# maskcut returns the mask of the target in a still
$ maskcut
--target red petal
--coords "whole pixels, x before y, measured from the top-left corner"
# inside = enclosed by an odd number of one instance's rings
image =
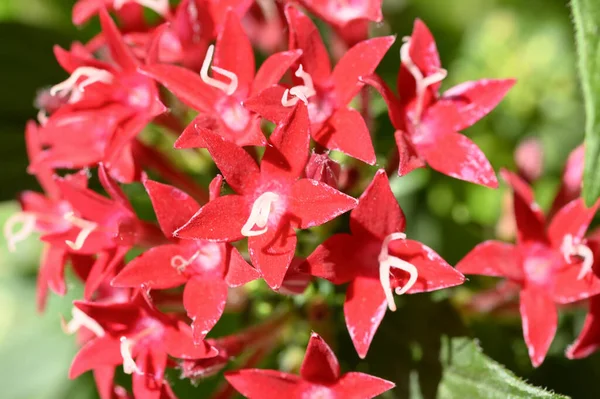
[[[123,191],[120,187],[107,173],[106,169],[103,164],[99,164],[98,170],[98,174],[100,182],[102,186],[112,199],[119,203],[119,204],[133,212],[133,208],[130,203],[127,197]]]
[[[387,303],[380,282],[376,278],[358,277],[349,283],[344,306],[344,311],[347,327],[351,338],[360,358],[364,359],[379,325],[385,314],[387,307]]]
[[[244,107],[251,111],[256,113],[265,119],[274,123],[279,124],[285,120],[291,112],[292,108],[283,106],[281,102],[285,89],[284,87],[277,85],[268,88],[264,90],[243,102]]]
[[[107,9],[102,8],[99,13],[100,21],[102,27],[102,31],[111,54],[112,59],[125,71],[130,72],[135,72],[139,64],[133,55],[130,49],[123,39],[123,38],[116,25],[106,10]]]
[[[595,273],[591,271],[581,278],[578,277],[582,267],[582,262],[575,262],[571,264],[566,264],[554,273],[553,277],[554,281],[554,286],[552,290],[552,296],[554,301],[561,304],[566,304],[576,302],[600,294],[600,279]]]
[[[236,93],[243,95],[250,91],[250,86],[254,80],[255,66],[254,53],[250,42],[241,25],[239,18],[231,8],[226,15],[223,27],[217,39],[214,58],[214,65],[234,73],[238,79],[238,86]],[[216,72],[214,75],[219,76]]]
[[[298,386],[301,381],[300,377],[274,370],[247,369],[231,372],[227,372],[225,375],[226,380],[240,393],[249,399],[279,399],[287,397],[292,398]]]
[[[195,200],[184,192],[172,186],[145,179],[143,183],[152,203],[152,205],[161,228],[166,237],[172,237],[175,230],[187,223],[192,216],[199,210],[200,206]]]
[[[250,208],[244,197],[236,195],[228,195],[211,201],[204,206],[183,226],[175,231],[174,235],[179,238],[196,239],[202,239],[212,241],[236,241],[245,237],[241,234],[241,230],[250,215]]]
[[[557,327],[557,313],[556,308],[551,298],[543,287],[529,285],[522,290],[520,296],[520,311],[522,319],[524,337],[528,348],[530,358],[534,367],[538,367],[543,362],[555,334]]]
[[[93,370],[94,379],[98,390],[98,394],[101,399],[113,399],[113,395],[115,386],[114,382],[115,368],[116,367],[108,366],[106,367],[99,367]]]
[[[589,302],[589,311],[586,317],[582,330],[580,334],[572,345],[568,347],[566,354],[567,358],[572,359],[580,359],[588,356],[600,348],[600,296],[593,296]]]
[[[300,179],[293,184],[290,197],[289,211],[293,216],[291,222],[299,228],[304,229],[323,224],[354,208],[359,201],[347,195],[324,183],[309,179]]]
[[[458,113],[459,118],[452,128],[456,131],[460,131],[472,125],[494,109],[516,82],[516,79],[493,80],[495,79],[484,79],[482,80],[465,82],[445,91],[440,102],[451,101]]]
[[[279,81],[288,70],[298,59],[302,54],[302,50],[291,50],[273,54],[264,61],[257,73],[252,84],[252,88],[251,93],[255,94],[272,86],[278,83]]]
[[[164,289],[176,287],[185,283],[188,279],[185,275],[178,271],[171,263],[173,258],[177,256],[181,256],[187,260],[195,251],[186,251],[184,245],[171,244],[173,245],[164,245],[152,248],[130,261],[126,266],[111,282],[112,287],[127,287],[138,288],[142,286],[152,289]]]
[[[395,232],[404,232],[406,224],[404,215],[391,190],[385,170],[381,169],[377,171],[373,180],[363,193],[359,199],[358,206],[350,213],[350,228],[353,234],[359,237],[366,237],[377,238],[380,242],[388,235]]]
[[[126,253],[128,252],[129,248],[125,247],[117,247],[116,250],[100,252],[90,271],[85,282],[84,293],[84,298],[89,301],[96,291],[106,280],[114,275],[117,269],[121,266]]]
[[[351,281],[363,267],[361,260],[361,251],[366,243],[365,241],[347,234],[340,233],[332,236],[319,245],[300,267],[300,269],[314,276],[326,279],[336,284],[342,284]]]
[[[188,315],[192,320],[193,342],[198,343],[203,340],[208,333],[219,320],[224,310],[227,298],[228,291],[227,286],[224,282],[217,280],[203,280],[196,278],[192,278],[186,285],[183,298],[183,303]]]
[[[102,2],[95,0],[79,0],[74,4],[72,14],[72,21],[74,25],[80,25],[86,22],[98,13],[99,9],[102,8]]]
[[[350,372],[342,376],[337,383],[334,389],[336,394],[344,398],[358,397],[366,399],[373,398],[395,387],[395,383],[366,374],[357,372]]]
[[[209,200],[214,200],[219,197],[220,197],[221,191],[222,189],[223,179],[222,175],[217,174],[213,179],[209,185]]]
[[[584,163],[584,145],[582,144],[572,151],[569,155],[562,174],[560,189],[553,202],[550,214],[555,213],[558,209],[579,196],[581,191],[583,177]]]
[[[74,379],[87,371],[105,366],[117,366],[122,364],[123,360],[120,354],[120,342],[118,338],[107,335],[102,337],[93,339],[81,348],[74,358],[69,371],[69,378]]]
[[[53,246],[48,246],[46,250],[43,253],[40,268],[44,270],[39,271],[45,276],[46,282],[45,282],[52,291],[58,295],[64,295],[66,292],[66,287],[64,279],[64,275],[66,258],[66,251],[60,248]]]
[[[375,74],[361,77],[360,80],[376,89],[383,98],[387,105],[389,118],[395,128],[400,129],[404,127],[403,113],[400,109],[400,105],[397,97],[391,90],[385,81],[379,76]]]
[[[204,130],[202,133],[207,148],[217,166],[223,175],[227,183],[239,194],[252,193],[256,184],[260,178],[260,171],[253,158],[247,152],[237,145],[210,131]]]
[[[568,203],[557,212],[548,226],[548,236],[552,244],[555,248],[559,249],[563,243],[565,236],[570,235],[574,238],[581,239],[583,238],[600,205],[600,201],[590,208],[586,207],[583,199],[579,198]]]
[[[261,171],[266,178],[287,179],[295,179],[302,175],[307,162],[309,154],[310,132],[310,123],[306,106],[302,103],[298,103],[283,123],[279,125],[270,137],[271,146],[267,146],[261,164]]]
[[[364,84],[358,80],[361,77],[371,75],[375,70],[383,57],[395,40],[395,36],[388,36],[384,37],[379,37],[359,42],[347,51],[338,62],[333,71],[331,77],[335,87],[336,102],[339,107],[345,107],[359,91]]]
[[[373,147],[369,130],[361,114],[356,110],[349,108],[341,108],[335,112],[327,121],[326,125],[318,131],[313,134],[313,138],[320,144],[329,149],[340,151],[352,157],[360,160],[370,165],[374,165],[376,161],[376,155]]]
[[[456,133],[445,133],[437,136],[433,142],[422,146],[418,146],[419,152],[423,154],[426,159],[428,164],[434,169],[442,173],[456,178],[493,188],[497,188],[498,184],[495,173],[491,165],[483,153],[470,139],[463,135]]]
[[[228,267],[225,279],[226,282],[229,287],[235,287],[243,285],[260,277],[258,271],[248,264],[236,248],[228,244],[227,248],[228,254]]]
[[[164,377],[164,373],[167,363],[167,355],[164,351],[151,348],[146,348],[137,355],[136,363],[140,369],[141,373],[134,373],[132,376],[132,388],[134,397],[148,399],[160,399],[162,391],[162,387],[165,382]]]
[[[267,232],[261,235],[249,238],[248,242],[249,248],[249,252],[252,263],[260,272],[266,282],[273,290],[277,290],[281,285],[292,260],[294,255],[297,241],[296,234],[288,224],[284,223],[276,229],[272,228],[267,230]]]
[[[300,374],[303,379],[314,383],[326,385],[334,383],[340,376],[340,367],[337,358],[331,349],[327,344],[317,333],[313,332],[309,341],[305,356],[300,369]]]
[[[512,244],[495,241],[490,240],[479,244],[472,250],[456,265],[456,269],[465,274],[471,274],[501,277],[506,277],[514,281],[523,281],[523,271],[520,265],[519,261],[517,248]]]
[[[428,292],[446,288],[462,284],[465,278],[461,273],[451,266],[434,251],[430,248],[419,242],[411,240],[395,240],[389,244],[389,248],[390,253],[414,265],[418,271],[418,278],[408,293],[413,293]],[[394,276],[394,286],[398,286],[403,287],[409,279],[408,273],[391,268],[391,272]]]
[[[167,353],[171,356],[180,359],[187,359],[191,360],[212,358],[218,355],[218,350],[211,346],[205,341],[203,341],[198,344],[194,344],[190,329],[186,325],[187,329],[174,329],[170,328],[166,330],[164,340]]]
[[[420,156],[411,142],[406,133],[400,130],[396,130],[394,134],[395,140],[396,141],[399,159],[398,176],[404,176],[416,169],[423,167],[426,165],[424,160]]]

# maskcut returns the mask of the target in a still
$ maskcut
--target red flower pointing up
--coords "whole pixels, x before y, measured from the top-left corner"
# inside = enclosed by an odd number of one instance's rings
[[[340,373],[340,367],[336,356],[324,340],[317,333],[312,333],[300,371],[300,376],[285,373],[274,370],[246,369],[226,373],[225,378],[235,389],[249,399],[279,399],[283,397],[295,398],[326,398],[365,399],[373,398],[393,388],[394,383],[359,372]]]
[[[546,228],[545,218],[539,207],[535,202],[530,187],[516,175],[503,170],[503,177],[510,184],[514,191],[514,208],[518,233],[516,245],[495,241],[489,241],[479,244],[457,265],[457,269],[466,274],[474,274],[500,277],[504,277],[520,286],[520,311],[522,319],[524,336],[532,363],[537,368],[543,361],[557,329],[557,317],[556,304],[565,304],[581,300],[600,293],[600,280],[592,271],[595,257],[584,236],[589,225],[600,204],[588,209],[580,198],[572,201],[558,211]]]
[[[237,194],[220,197],[202,207],[185,225],[175,232],[176,236],[183,238],[233,242],[248,236],[249,252],[253,264],[260,272],[271,288],[276,289],[280,287],[294,255],[297,239],[293,228],[304,229],[322,224],[351,209],[356,205],[356,200],[323,183],[310,179],[300,179],[306,165],[309,152],[309,124],[306,106],[299,104],[294,111],[272,134],[259,167],[248,153],[236,145],[209,131],[203,131],[203,138],[211,155],[228,183]]]

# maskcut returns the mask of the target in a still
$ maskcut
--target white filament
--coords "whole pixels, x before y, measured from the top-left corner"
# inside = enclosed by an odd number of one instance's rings
[[[238,79],[236,74],[232,72],[219,67],[211,66],[209,65],[211,64],[214,52],[214,45],[210,45],[207,51],[200,73],[201,79],[207,84],[218,89],[223,91],[228,95],[232,95],[236,91],[238,84]],[[208,74],[209,67],[213,70],[230,79],[230,83],[227,84],[211,77]]]
[[[69,78],[62,82],[57,84],[50,88],[50,93],[53,97],[59,93],[70,93],[69,103],[74,103],[80,100],[86,87],[92,84],[100,82],[108,84],[112,83],[114,77],[110,72],[100,69],[92,67],[79,67],[73,72]],[[78,83],[78,79],[85,77],[85,79]]]
[[[127,339],[127,337],[123,336],[120,339],[120,353],[123,360],[123,369],[124,373],[129,374],[135,373],[138,374],[142,374],[141,370],[138,367],[132,356],[132,347],[136,344],[134,340]]]
[[[92,232],[98,227],[97,223],[91,222],[80,218],[75,216],[73,212],[69,212],[64,215],[64,219],[71,223],[73,225],[80,228],[81,230],[77,236],[75,242],[68,240],[64,241],[71,249],[75,250],[79,250],[84,246],[85,241]]]
[[[252,207],[250,216],[244,225],[241,230],[241,234],[247,237],[257,236],[265,233],[268,229],[267,224],[271,209],[272,204],[280,198],[277,194],[270,192],[265,192],[256,199]],[[255,225],[260,230],[251,230]]]
[[[564,258],[567,263],[570,263],[570,256],[577,256],[583,259],[583,262],[577,278],[581,279],[589,273],[592,269],[594,261],[594,256],[592,250],[586,245],[582,243],[580,239],[575,239],[571,234],[567,234],[564,238],[561,248]]]
[[[169,0],[113,0],[113,8],[117,10],[121,9],[124,4],[129,3],[135,3],[153,10],[158,14],[162,16],[166,16],[169,12]]]
[[[101,337],[105,335],[105,331],[98,323],[98,322],[89,316],[77,307],[72,307],[72,319],[67,324],[64,320],[61,320],[62,324],[62,328],[65,333],[71,335],[78,331],[81,327],[85,327],[94,333],[97,337]]]
[[[10,253],[16,251],[16,244],[28,238],[34,230],[36,221],[34,214],[26,212],[19,212],[14,214],[5,222],[3,230],[4,236],[7,242],[7,246]],[[20,223],[21,224],[21,228],[15,232],[15,226]]]
[[[424,77],[420,69],[413,61],[410,56],[410,37],[403,38],[404,43],[400,49],[400,56],[402,64],[404,64],[415,80],[417,103],[415,112],[417,121],[418,123],[422,112],[424,94],[428,86],[442,81],[447,75],[447,71],[441,68],[430,76]]]
[[[308,105],[308,99],[316,94],[312,78],[308,73],[303,70],[303,65],[301,64],[295,73],[295,75],[303,80],[303,85],[295,86],[290,89],[285,90],[281,100],[281,104],[285,107],[290,107],[296,105],[300,99],[304,104]],[[289,96],[291,93],[294,97],[290,99]]]
[[[181,273],[200,256],[201,252],[202,251],[198,250],[188,259],[185,259],[183,256],[179,255],[173,256],[171,259],[171,266],[176,269],[180,273]]]
[[[49,119],[47,113],[43,110],[39,110],[37,114],[37,119],[39,123],[42,127],[46,125]]]
[[[383,241],[378,260],[380,265],[379,272],[380,282],[387,300],[389,309],[394,312],[396,308],[393,296],[390,279],[390,268],[393,267],[404,271],[410,274],[408,282],[402,288],[397,287],[395,291],[397,295],[401,295],[407,292],[415,283],[418,277],[418,270],[414,265],[399,258],[389,255],[389,243],[394,240],[401,239],[406,239],[406,234],[399,232],[388,235]]]

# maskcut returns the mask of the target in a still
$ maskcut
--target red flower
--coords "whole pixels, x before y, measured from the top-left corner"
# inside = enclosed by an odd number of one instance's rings
[[[394,37],[390,36],[371,39],[359,43],[350,49],[340,60],[332,71],[327,51],[316,27],[309,18],[294,7],[287,5],[285,11],[290,29],[289,48],[302,50],[302,56],[298,61],[300,65],[295,72],[295,86],[288,89],[278,86],[267,89],[244,103],[247,108],[256,112],[268,120],[278,123],[287,116],[298,101],[302,101],[308,106],[311,123],[312,136],[316,142],[329,149],[338,150],[372,165],[376,160],[368,128],[360,113],[348,105],[364,85],[359,77],[372,74],[387,51],[394,41]]]
[[[248,236],[249,253],[253,264],[260,272],[271,288],[276,289],[280,287],[294,255],[297,238],[293,228],[304,229],[322,224],[353,208],[356,204],[356,200],[323,183],[308,179],[298,179],[304,170],[308,158],[309,132],[307,109],[303,104],[299,104],[284,123],[280,124],[270,138],[271,143],[266,149],[259,168],[251,156],[238,146],[207,130],[202,135],[209,151],[226,180],[237,194],[220,197],[201,208],[185,225],[175,232],[177,237],[215,241],[236,241]]]
[[[116,287],[144,287],[148,289],[167,289],[185,284],[183,303],[188,315],[192,320],[193,337],[196,342],[200,342],[218,321],[225,307],[229,286],[236,287],[259,277],[258,273],[246,263],[238,251],[231,245],[200,240],[179,240],[174,243],[151,248],[140,256],[132,260],[113,280],[111,284]],[[165,236],[172,237],[175,229],[186,223],[200,207],[193,199],[183,192],[173,187],[148,180],[144,184],[149,195]]]
[[[581,300],[600,293],[600,281],[591,270],[594,263],[594,255],[583,236],[600,204],[587,209],[581,199],[576,199],[560,209],[546,228],[545,218],[539,207],[534,201],[533,194],[529,186],[515,174],[503,170],[503,177],[514,190],[514,208],[518,234],[516,245],[495,241],[487,241],[478,245],[457,265],[457,269],[466,274],[476,274],[490,276],[504,277],[520,286],[520,311],[522,318],[524,336],[532,363],[536,367],[542,363],[557,329],[557,315],[556,304],[564,304]]]
[[[566,350],[566,356],[570,359],[579,359],[589,356],[600,348],[600,295],[595,295],[589,299],[589,311],[586,317],[581,333],[573,344]]]
[[[194,109],[198,110],[199,114],[183,133],[175,145],[176,148],[185,148],[206,147],[199,131],[208,130],[215,131],[228,140],[241,146],[252,145],[262,146],[266,143],[260,127],[260,118],[243,107],[242,103],[251,95],[277,83],[290,66],[299,58],[299,52],[291,51],[274,54],[265,61],[255,76],[254,55],[250,41],[244,32],[236,14],[231,10],[227,15],[223,29],[219,34],[215,47],[211,46],[206,54],[200,74],[178,66],[157,64],[141,67],[142,71],[162,84],[170,90],[183,102]],[[218,78],[209,76],[209,67],[217,74]],[[214,65],[210,66],[214,54]]]
[[[318,247],[306,260],[305,267],[310,274],[327,279],[336,284],[350,283],[346,296],[344,310],[347,327],[359,356],[364,358],[387,307],[395,311],[392,288],[397,294],[427,292],[461,284],[464,280],[464,276],[449,265],[437,254],[426,246],[416,241],[406,239],[404,215],[391,190],[384,170],[379,170],[372,182],[359,199],[359,205],[350,213],[350,229],[353,234],[335,234]]]
[[[317,333],[312,333],[300,371],[300,376],[285,373],[274,370],[246,369],[226,373],[225,378],[236,390],[249,399],[278,399],[282,397],[299,398],[309,397],[338,398],[356,398],[367,399],[375,397],[393,388],[395,384],[391,382],[359,372],[351,372],[341,375],[338,361],[335,355],[325,341]]]
[[[438,93],[442,81],[446,76],[446,70],[442,69],[437,48],[431,33],[422,21],[416,19],[412,36],[403,44],[400,53],[402,63],[398,75],[398,99],[381,79],[374,75],[364,79],[381,93],[388,104],[390,118],[396,130],[395,135],[400,161],[398,172],[402,176],[416,168],[424,166],[426,162],[434,169],[449,176],[490,187],[497,187],[497,180],[491,165],[479,148],[469,139],[458,132],[472,125],[488,113],[498,104],[515,82],[513,79],[497,80],[487,79],[463,83],[448,90],[440,97]]]

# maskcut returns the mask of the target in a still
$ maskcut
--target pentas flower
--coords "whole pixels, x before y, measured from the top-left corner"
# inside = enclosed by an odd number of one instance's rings
[[[545,217],[534,199],[531,188],[516,175],[507,171],[503,171],[503,177],[514,190],[513,200],[517,230],[517,244],[512,244],[495,241],[487,241],[478,245],[457,265],[457,269],[466,274],[474,274],[506,278],[520,287],[520,311],[522,318],[524,336],[532,363],[536,367],[542,363],[555,334],[557,326],[557,314],[556,305],[570,303],[584,299],[600,293],[600,279],[591,271],[595,261],[594,256],[584,235],[599,205],[586,209],[582,199],[572,201],[559,210],[546,227]]]
[[[366,399],[373,398],[395,387],[394,383],[367,374],[356,372],[341,374],[338,361],[334,353],[324,340],[317,333],[312,333],[300,371],[300,376],[274,370],[246,369],[226,373],[225,378],[236,390],[249,399],[277,399],[285,396],[295,398],[357,398]]]
[[[237,250],[228,244],[199,240],[179,240],[175,243],[153,247],[128,263],[126,267],[113,279],[111,284],[116,287],[144,287],[144,289],[167,289],[185,284],[183,299],[183,305],[192,321],[193,336],[196,342],[200,342],[218,321],[224,310],[227,298],[228,288],[242,285],[259,277],[255,269],[248,265]],[[175,230],[187,222],[200,208],[194,200],[183,192],[173,187],[147,180],[144,183],[165,236],[172,237]],[[218,184],[216,190],[221,189]]]
[[[312,136],[315,141],[326,148],[340,151],[369,164],[374,164],[376,159],[368,128],[360,113],[348,105],[364,85],[359,78],[372,74],[387,51],[394,41],[394,36],[381,37],[363,41],[351,48],[339,61],[332,72],[327,50],[316,27],[308,17],[292,6],[287,5],[285,11],[289,27],[289,48],[302,50],[302,55],[298,61],[298,66],[294,73],[294,86],[290,88],[278,86],[267,89],[244,103],[247,108],[256,112],[268,120],[279,123],[292,111],[294,105],[300,101],[307,105],[310,114]]]
[[[322,224],[353,208],[356,204],[356,200],[323,183],[301,177],[309,154],[309,124],[307,110],[303,104],[299,104],[292,113],[272,134],[259,167],[249,154],[234,144],[207,130],[202,135],[208,150],[227,182],[237,194],[219,197],[202,207],[175,235],[181,238],[233,242],[248,236],[249,254],[253,264],[271,288],[276,289],[280,287],[292,260],[296,246],[296,235],[294,229],[304,229]]]
[[[306,166],[305,171],[306,177],[325,183],[335,188],[339,188],[340,178],[342,172],[342,168],[340,164],[330,158],[328,154],[325,154],[313,152],[310,157]]]
[[[600,347],[600,295],[595,295],[589,299],[589,310],[584,323],[582,330],[580,334],[573,344],[569,346],[566,352],[567,359],[578,359],[586,357],[597,351]]]
[[[282,35],[286,27],[285,18],[283,12],[283,4],[275,0],[263,0],[254,2],[242,20],[242,23],[251,41],[256,48],[264,53],[270,54],[282,50],[286,45],[285,35]]]
[[[392,311],[396,310],[393,294],[428,292],[461,284],[465,277],[449,265],[430,248],[416,241],[406,239],[404,231],[406,223],[404,215],[391,190],[385,171],[379,170],[370,184],[360,198],[357,206],[350,214],[350,226],[351,234],[335,234],[318,247],[307,259],[304,267],[310,274],[327,279],[336,284],[350,283],[348,289],[344,306],[344,311],[347,327],[355,347],[360,357],[365,357],[376,331],[388,308]]]
[[[487,79],[462,83],[446,91],[440,97],[439,92],[441,82],[447,75],[446,70],[442,69],[436,45],[431,33],[422,21],[416,19],[412,35],[406,39],[400,50],[401,66],[399,70],[397,83],[399,98],[395,96],[380,78],[374,75],[364,79],[381,93],[388,105],[390,118],[396,130],[394,134],[399,155],[399,175],[404,175],[416,168],[423,167],[427,163],[434,169],[449,176],[490,187],[497,187],[497,180],[491,165],[482,152],[470,139],[458,132],[472,125],[492,110],[501,100],[515,83],[514,79],[493,80]]]
[[[144,73],[161,83],[171,91],[183,102],[199,112],[198,116],[193,120],[175,144],[175,148],[193,148],[206,146],[199,131],[210,130],[241,146],[252,145],[260,146],[266,143],[260,127],[260,118],[246,109],[242,104],[249,96],[277,83],[290,66],[297,60],[300,54],[296,51],[277,53],[268,58],[255,75],[254,56],[251,44],[242,27],[236,14],[231,10],[226,17],[223,28],[216,41],[216,46],[210,46],[205,56],[200,74],[178,66],[160,64],[150,65],[140,68]],[[215,75],[208,74],[212,70]]]
[[[106,11],[101,10],[100,19],[113,64],[97,60],[77,47],[70,52],[55,47],[55,54],[61,66],[72,75],[68,79],[52,87],[49,93],[68,99],[67,104],[60,108],[47,119],[42,112],[41,119],[40,140],[46,148],[29,166],[32,171],[44,164],[52,168],[65,168],[76,169],[95,165],[103,161],[112,176],[122,182],[130,182],[136,178],[136,168],[131,152],[130,142],[142,129],[158,115],[167,110],[160,101],[157,88],[152,79],[138,73],[139,63],[123,40],[116,26]]]
[[[147,30],[147,25],[144,18],[143,11],[144,7],[148,8],[160,15],[167,18],[170,14],[169,0],[78,0],[73,7],[72,16],[72,20],[75,25],[81,25],[87,22],[95,15],[104,9],[115,12],[124,32]]]
[[[191,330],[184,322],[173,317],[159,312],[142,294],[137,294],[129,303],[98,303],[75,301],[75,306],[86,316],[81,318],[82,325],[96,332],[96,337],[84,345],[74,358],[68,375],[72,380],[88,370],[103,373],[101,380],[105,385],[112,380],[116,367],[122,365],[124,373],[132,375],[134,397],[145,398],[160,398],[171,391],[164,379],[164,371],[171,363],[167,356],[183,359],[198,359],[215,357],[218,351],[203,341],[197,345],[193,342]],[[171,394],[166,397],[175,397]]]

